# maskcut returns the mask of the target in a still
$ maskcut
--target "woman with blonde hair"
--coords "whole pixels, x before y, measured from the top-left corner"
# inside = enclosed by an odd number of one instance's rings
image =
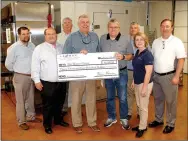
[[[148,110],[149,98],[151,93],[153,84],[152,80],[153,64],[154,59],[152,53],[146,48],[148,45],[148,39],[146,35],[144,33],[138,32],[134,37],[134,43],[136,48],[138,49],[132,62],[133,66],[133,81],[131,87],[134,88],[135,92],[136,101],[139,108],[139,112],[140,118],[139,126],[132,128],[132,131],[137,131],[136,136],[137,137],[141,137],[146,130],[147,132],[147,128]]]

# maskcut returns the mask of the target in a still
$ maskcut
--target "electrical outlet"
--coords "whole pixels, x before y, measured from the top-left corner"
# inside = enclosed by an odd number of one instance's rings
[[[125,10],[125,14],[128,14],[128,10]]]

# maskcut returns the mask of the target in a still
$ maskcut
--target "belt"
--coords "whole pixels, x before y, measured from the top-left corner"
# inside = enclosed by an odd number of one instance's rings
[[[27,76],[31,76],[31,74],[27,74],[15,72],[17,74],[19,74]]]
[[[176,70],[175,70],[168,72],[164,73],[160,73],[154,72],[157,74],[161,76],[168,75],[176,72]]]
[[[121,71],[127,69],[127,66],[124,67],[118,70],[120,70]]]

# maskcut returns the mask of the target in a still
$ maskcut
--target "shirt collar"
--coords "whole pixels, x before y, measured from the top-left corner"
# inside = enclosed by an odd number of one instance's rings
[[[54,48],[53,44],[51,44],[45,41],[45,43],[49,45]],[[57,41],[54,45],[57,47],[58,46]]]
[[[173,35],[171,34],[168,39],[165,39],[161,37],[162,42],[163,41],[167,41],[167,42],[171,40],[173,37]]]
[[[70,35],[71,33],[71,32],[68,34],[67,34],[63,31],[62,33],[66,36]]]
[[[26,47],[30,47],[29,46],[29,42],[28,42],[27,46],[24,44],[23,45],[23,41],[22,43],[19,39],[18,42],[18,44]]]
[[[147,51],[149,50],[147,48],[143,50],[139,55],[143,54]],[[140,51],[138,50],[137,50],[138,52]]]
[[[119,33],[116,37],[115,40],[118,41],[119,41],[121,35],[120,31]],[[107,35],[107,38],[105,39],[109,40],[110,38],[109,32]]]
[[[80,31],[79,29],[78,32],[82,37],[88,37],[85,35],[81,32]],[[88,35],[90,35],[90,32],[88,32]]]

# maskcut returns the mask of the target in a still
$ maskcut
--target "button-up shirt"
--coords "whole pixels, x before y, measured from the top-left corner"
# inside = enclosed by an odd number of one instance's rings
[[[166,73],[172,71],[176,69],[177,61],[177,59],[184,58],[186,58],[187,57],[184,46],[181,40],[178,38],[172,35],[167,39],[164,39],[161,37],[157,39],[155,39],[152,45],[152,51],[154,58],[154,71],[158,73]]]
[[[64,45],[65,42],[68,37],[71,33],[69,34],[65,34],[62,30],[62,33],[59,33],[57,36],[57,42],[60,44]]]
[[[83,49],[88,51],[88,53],[94,53],[98,51],[98,47],[99,41],[97,34],[93,32],[89,32],[87,36],[82,33],[79,31],[72,33],[67,39],[64,46],[63,51],[63,53],[71,54],[72,53],[80,53],[81,49],[82,51]]]
[[[7,55],[5,63],[6,68],[10,71],[13,71],[18,73],[31,74],[31,65],[32,55],[35,48],[35,45],[33,43],[29,42],[28,42],[27,46],[20,41],[17,41],[17,42],[11,45],[7,50]]]
[[[31,76],[35,83],[41,82],[40,81],[40,79],[45,81],[52,82],[58,82],[58,68],[57,59],[57,55],[62,54],[63,46],[57,42],[55,46],[49,43],[45,42],[36,47],[33,53],[32,60],[31,72]]]
[[[130,38],[129,40],[128,36],[122,35],[119,33],[115,39],[116,40],[111,40],[109,34],[102,35],[100,39],[100,42],[99,47],[101,52],[118,52],[124,55],[127,54],[134,54],[133,49],[130,44]],[[127,61],[125,60],[119,60],[119,69],[121,69],[127,67]]]

